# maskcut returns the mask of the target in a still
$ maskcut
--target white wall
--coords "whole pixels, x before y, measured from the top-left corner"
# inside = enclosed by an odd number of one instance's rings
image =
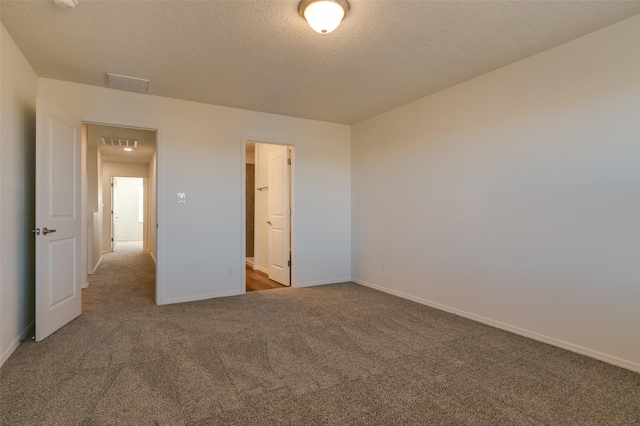
[[[103,206],[102,210],[103,216],[103,243],[102,250],[103,254],[111,251],[111,209],[111,177],[139,177],[148,178],[149,172],[149,164],[140,163],[116,162],[104,161],[102,164],[102,176],[101,180],[102,184],[103,200],[102,202]],[[144,250],[149,251],[148,227],[143,230]],[[144,223],[149,223],[149,209],[145,209]],[[145,205],[148,205],[148,189],[145,193]]]
[[[97,175],[97,210],[93,215],[93,225],[92,252],[93,258],[91,263],[92,263],[89,273],[96,270],[102,258],[104,239],[104,224],[103,199],[104,195],[102,179],[103,171],[103,160],[99,148],[97,151],[96,163]]]
[[[353,277],[359,282],[581,352],[635,370],[640,368],[640,15],[355,125],[352,131],[352,181]],[[388,262],[386,274],[380,271],[382,261]]]
[[[92,274],[94,269],[98,262],[102,253],[101,250],[101,236],[96,239],[96,235],[101,235],[102,227],[98,190],[100,186],[99,171],[98,162],[99,164],[99,151],[97,146],[86,146],[86,182],[87,204],[87,235],[88,263],[88,273]],[[82,137],[85,142],[87,139],[87,124],[82,124]]]
[[[296,145],[296,260],[294,281],[300,286],[304,286],[349,280],[351,276],[350,243],[351,192],[350,175],[350,127],[346,126],[132,93],[41,78],[39,82],[39,95],[88,121],[109,124],[158,129],[158,260],[157,295],[159,304],[177,302],[243,293],[241,277],[245,262],[243,226],[244,170],[244,138]],[[186,192],[187,204],[177,204],[177,192]],[[227,265],[233,265],[234,275],[226,275]]]
[[[89,145],[87,148],[86,171],[87,183],[87,212],[99,212],[98,195],[99,181],[98,168],[98,158],[99,156],[98,147]],[[83,134],[85,134],[86,129],[86,125],[83,125]]]
[[[156,261],[157,253],[156,229],[157,217],[156,211],[157,207],[157,189],[156,185],[157,167],[157,152],[154,152],[153,156],[149,164],[149,227],[149,251],[155,262]]]
[[[0,187],[1,196],[0,207],[0,366],[8,358],[28,331],[33,323],[35,302],[34,295],[35,281],[34,268],[35,246],[34,237],[31,231],[34,227],[35,219],[35,102],[37,94],[37,76],[2,25],[0,36],[0,90],[1,94],[0,119]]]

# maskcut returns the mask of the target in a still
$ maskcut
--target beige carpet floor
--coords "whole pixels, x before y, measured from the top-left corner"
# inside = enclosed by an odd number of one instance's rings
[[[635,373],[351,283],[322,286],[314,288],[260,291],[241,296],[159,307],[153,303],[154,267],[149,255],[124,248],[106,257],[84,294],[83,315],[42,342],[22,344],[0,370],[0,423],[4,425],[204,425],[342,425],[346,424],[413,425],[627,425],[640,424],[640,375]]]

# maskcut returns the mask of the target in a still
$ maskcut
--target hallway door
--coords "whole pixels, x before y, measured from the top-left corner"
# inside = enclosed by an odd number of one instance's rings
[[[112,181],[114,220],[112,229],[113,233],[113,240],[116,245],[124,241],[144,241],[144,201],[143,178],[139,177],[125,177],[113,176]]]
[[[111,177],[111,222],[112,222],[110,239],[111,237],[111,252],[115,251],[116,247],[117,231],[118,219],[116,190],[117,192],[117,183],[115,177]]]
[[[34,231],[36,240],[36,341],[42,340],[81,314],[81,153],[81,120],[71,116],[44,99],[37,97],[36,115],[36,227]]]
[[[268,154],[269,215],[269,274],[270,279],[286,286],[290,286],[290,230],[289,183],[288,150],[287,146],[281,146],[275,151]]]

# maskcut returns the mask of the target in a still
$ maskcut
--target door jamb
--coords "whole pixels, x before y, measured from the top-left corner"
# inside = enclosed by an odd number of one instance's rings
[[[116,186],[115,176],[110,176],[110,181],[111,185],[110,194],[111,199],[110,204],[110,211],[111,233],[110,231],[111,242],[110,246],[111,252],[114,252],[116,247],[116,241],[115,241],[117,232],[116,227],[116,220],[115,218],[116,210],[115,206],[116,192],[117,189]],[[104,193],[103,196],[104,199]],[[103,221],[104,224],[104,218]]]
[[[239,294],[246,294],[246,275],[245,271],[246,265],[246,193],[246,146],[247,142],[253,142],[257,144],[265,144],[285,146],[291,149],[290,190],[290,207],[291,211],[290,222],[290,228],[291,240],[290,245],[291,255],[290,278],[290,288],[296,288],[296,274],[295,223],[296,213],[295,203],[296,199],[295,194],[295,189],[296,181],[295,176],[296,162],[295,158],[296,154],[296,146],[295,142],[286,139],[252,135],[241,135],[241,163],[240,168],[242,177],[240,190],[241,196],[241,241],[240,266],[241,276]]]
[[[118,119],[113,118],[87,119],[81,116],[83,130],[88,125],[97,125],[128,128],[155,131],[156,135],[155,153],[156,157],[155,184],[156,182],[156,225],[155,229],[156,235],[155,283],[155,305],[163,305],[163,277],[161,265],[161,261],[164,257],[161,243],[163,234],[162,229],[159,225],[161,222],[163,214],[158,206],[162,205],[162,198],[161,191],[157,190],[161,187],[161,177],[158,171],[160,169],[162,138],[163,133],[162,126],[148,123],[123,123]],[[81,264],[81,270],[83,282],[88,282],[87,235],[87,202],[88,198],[87,187],[87,172],[86,167],[87,163],[86,159],[87,153],[87,139],[84,134],[81,140],[81,183],[82,187],[81,194]],[[150,234],[153,229],[153,224],[150,223]]]

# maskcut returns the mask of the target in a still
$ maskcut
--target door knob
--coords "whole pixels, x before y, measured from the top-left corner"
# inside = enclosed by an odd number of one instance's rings
[[[49,233],[54,233],[57,231],[54,229],[48,229],[47,227],[43,227],[42,232],[43,235],[47,235]]]
[[[267,220],[267,223],[270,225],[273,223],[269,220]]]

